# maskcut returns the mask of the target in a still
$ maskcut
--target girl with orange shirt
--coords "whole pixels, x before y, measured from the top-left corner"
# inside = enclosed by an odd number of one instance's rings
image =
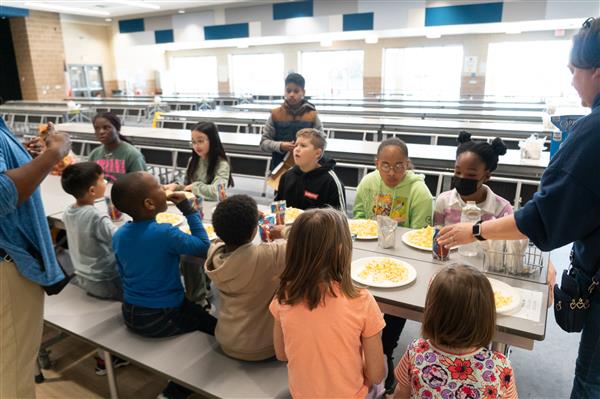
[[[281,276],[280,286],[270,306],[270,310],[274,317],[274,343],[276,355],[279,360],[288,362],[288,380],[290,392],[294,398],[366,398],[370,388],[383,380],[386,370],[380,335],[385,324],[380,310],[372,295],[365,289],[359,289],[353,285],[350,273],[352,242],[346,217],[339,211],[327,208],[309,210],[300,215],[292,226],[288,238],[285,269]]]

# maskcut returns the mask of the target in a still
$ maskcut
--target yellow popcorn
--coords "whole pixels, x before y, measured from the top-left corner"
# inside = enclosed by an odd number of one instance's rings
[[[214,230],[214,228],[212,224],[204,224],[204,227],[207,233],[209,240],[213,240],[217,238],[217,236]],[[180,227],[180,230],[187,234],[191,234],[191,232],[189,226],[184,226],[186,227],[181,226],[183,227]]]
[[[434,229],[431,225],[421,229],[411,231],[411,232],[407,233],[406,238],[409,243],[413,245],[427,248],[431,249],[433,242]]]
[[[513,302],[513,297],[509,295],[502,295],[502,293],[498,291],[494,291],[494,296],[496,309],[501,308]]]
[[[378,229],[377,222],[372,220],[355,219],[357,220],[349,220],[349,225],[351,233],[356,235],[358,238],[367,237],[377,237],[378,233]]]
[[[183,221],[183,217],[177,214],[175,214],[163,212],[156,215],[156,219],[157,223],[168,223],[173,225],[177,225]]]
[[[297,208],[289,207],[290,208],[286,208],[285,219],[285,223],[288,224],[292,224],[299,215],[305,211],[302,210]]]
[[[366,264],[362,271],[358,274],[360,278],[365,279],[371,278],[372,281],[377,283],[386,282],[400,283],[408,279],[408,271],[406,267],[400,263],[390,258],[385,258],[376,261],[374,260]]]

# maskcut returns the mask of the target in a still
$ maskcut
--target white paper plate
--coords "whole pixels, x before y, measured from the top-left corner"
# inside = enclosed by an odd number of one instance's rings
[[[417,230],[412,230],[404,233],[401,237],[402,241],[407,245],[414,248],[426,251],[432,251],[432,247],[428,247],[417,245],[413,243],[410,242],[408,238],[412,232],[416,231]]]
[[[156,217],[157,222],[160,223],[170,223],[174,226],[176,226],[180,225],[185,221],[185,217],[181,215],[165,212],[161,213],[159,213]],[[162,214],[168,214],[169,218],[173,217],[173,222],[171,222],[159,221]]]
[[[518,291],[513,287],[501,281],[492,278],[488,278],[492,286],[493,292],[500,292],[504,296],[508,296],[512,297],[511,302],[503,306],[496,309],[498,314],[508,314],[512,313],[516,310],[521,307],[521,299]]]
[[[358,240],[374,240],[378,239],[378,235],[364,236],[357,235],[356,238]],[[364,219],[351,219],[353,220],[348,220],[348,222],[350,226],[354,223],[355,223],[354,220],[366,220]]]
[[[351,265],[351,273],[352,279],[359,283],[367,286],[385,288],[400,287],[411,283],[416,279],[417,275],[416,269],[413,266],[406,262],[392,257],[367,257],[353,261]],[[391,259],[407,268],[408,272],[408,277],[405,281],[397,282],[386,281],[380,282],[375,282],[370,278],[363,278],[359,276],[359,274],[367,264],[372,261],[381,261],[387,258],[387,259]]]
[[[207,233],[209,240],[212,241],[218,238],[218,237],[214,231],[212,224],[208,223],[203,223],[203,225]],[[190,226],[182,226],[181,225],[180,230],[187,234],[191,234],[189,227]],[[212,233],[210,230],[209,232],[209,227],[212,228]]]

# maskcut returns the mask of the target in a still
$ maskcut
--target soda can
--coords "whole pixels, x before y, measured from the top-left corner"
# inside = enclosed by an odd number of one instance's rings
[[[122,218],[122,214],[114,205],[109,197],[105,197],[105,201],[107,206],[107,211],[111,221],[116,222],[120,221]]]
[[[193,206],[194,208],[198,213],[201,219],[202,221],[204,217],[203,208],[203,201],[204,201],[203,197],[194,196],[193,201]]]
[[[225,181],[221,180],[219,180],[216,185],[218,201],[220,202],[224,201],[227,197],[226,191],[226,187],[227,185]]]
[[[432,255],[434,260],[445,261],[449,260],[449,248],[438,244],[437,239],[439,235],[440,231],[440,227],[436,226],[434,229],[433,241],[432,246]]]

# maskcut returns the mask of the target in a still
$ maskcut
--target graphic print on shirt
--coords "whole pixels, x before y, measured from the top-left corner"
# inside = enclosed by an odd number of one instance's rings
[[[102,169],[104,173],[106,179],[107,179],[111,182],[116,182],[117,178],[114,174],[118,174],[118,175],[126,173],[125,166],[125,160],[121,159],[98,159],[96,162]]]
[[[407,202],[407,197],[394,197],[390,194],[386,194],[378,193],[374,198],[372,211],[374,215],[378,215],[387,216],[395,220],[399,223],[405,222],[407,218],[407,210],[406,206]]]

